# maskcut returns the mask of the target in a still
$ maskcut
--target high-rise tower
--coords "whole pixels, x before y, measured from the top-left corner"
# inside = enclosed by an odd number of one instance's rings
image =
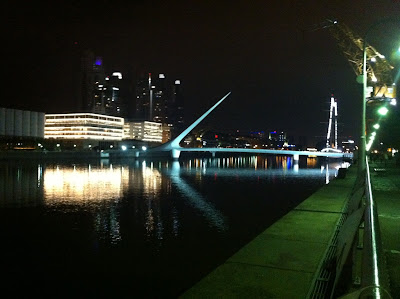
[[[123,88],[122,83],[122,74],[119,72],[113,72],[111,76],[106,76],[104,85],[105,91],[105,98],[104,102],[105,114],[115,116],[124,117],[127,115],[125,105],[121,93],[121,89]]]
[[[88,112],[105,113],[105,108],[104,104],[105,96],[104,83],[105,85],[105,77],[102,59],[101,57],[95,57],[92,51],[86,50],[82,56],[81,67],[82,78],[81,85],[81,105],[80,110],[84,112]]]
[[[181,81],[176,79],[172,87],[172,99],[170,107],[169,116],[170,114],[170,122],[173,126],[173,129],[171,134],[173,138],[182,132],[184,128],[184,101],[182,92]]]
[[[135,111],[135,117],[136,119],[145,120],[150,120],[150,104],[152,95],[150,95],[151,81],[151,75],[150,72],[147,76],[143,75],[140,76],[136,82],[135,91],[136,100]]]

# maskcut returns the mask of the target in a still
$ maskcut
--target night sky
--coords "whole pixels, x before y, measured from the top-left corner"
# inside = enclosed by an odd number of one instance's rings
[[[101,56],[107,72],[119,71],[125,74],[136,74],[141,72],[164,73],[169,80],[181,79],[185,99],[185,116],[188,124],[229,91],[232,95],[201,125],[218,130],[286,130],[290,135],[321,136],[326,135],[330,94],[333,91],[339,102],[340,135],[357,137],[359,133],[361,85],[356,83],[355,75],[328,30],[310,31],[311,27],[327,18],[337,18],[359,34],[363,34],[370,24],[387,17],[400,16],[400,0],[371,1],[141,1],[7,1],[2,3],[3,71],[4,83],[0,106],[53,113],[74,111],[77,103],[77,77],[82,49],[91,49],[97,56]],[[386,23],[371,32],[371,44],[387,57],[400,44],[400,23]]]

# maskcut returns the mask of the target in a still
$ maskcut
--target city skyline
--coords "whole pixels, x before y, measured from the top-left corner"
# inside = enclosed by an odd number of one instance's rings
[[[171,78],[179,78],[185,82],[185,115],[187,125],[201,114],[226,92],[233,91],[230,97],[204,124],[215,129],[239,129],[252,130],[273,129],[284,130],[294,135],[325,136],[328,119],[329,100],[332,92],[338,100],[339,120],[341,135],[358,135],[359,116],[361,86],[356,83],[354,74],[327,30],[307,31],[309,27],[332,15],[347,24],[351,29],[362,35],[371,23],[388,16],[396,16],[400,10],[399,1],[386,1],[382,6],[370,1],[358,1],[354,3],[344,3],[336,1],[287,1],[271,4],[260,1],[231,3],[222,1],[217,4],[206,1],[201,3],[173,1],[165,3],[136,1],[129,5],[105,1],[93,3],[89,2],[74,4],[63,2],[57,7],[45,2],[34,6],[27,2],[19,8],[10,2],[7,6],[6,50],[9,58],[6,62],[7,84],[6,96],[1,101],[1,106],[43,111],[49,113],[62,112],[72,110],[75,91],[74,82],[81,49],[91,49],[109,63],[109,68],[124,74],[144,72],[165,73]],[[398,42],[399,29],[391,24],[378,29],[371,38],[371,43],[387,56],[394,42]]]

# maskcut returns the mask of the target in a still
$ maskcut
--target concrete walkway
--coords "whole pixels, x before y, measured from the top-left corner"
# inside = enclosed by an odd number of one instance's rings
[[[394,160],[378,161],[370,162],[370,170],[373,194],[377,207],[379,218],[383,248],[385,252],[388,271],[390,284],[390,290],[393,298],[400,299],[400,164],[396,164]]]
[[[307,296],[330,244],[348,197],[354,184],[356,176],[356,167],[349,167],[345,179],[336,179],[320,189],[245,246],[216,269],[181,296],[181,298],[307,298]]]

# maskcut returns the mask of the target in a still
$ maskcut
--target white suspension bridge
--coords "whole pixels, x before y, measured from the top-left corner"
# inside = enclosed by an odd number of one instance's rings
[[[223,97],[207,111],[194,122],[186,129],[174,139],[157,147],[151,148],[146,151],[150,154],[155,153],[170,152],[173,159],[179,159],[181,152],[210,152],[214,157],[217,152],[234,153],[268,154],[279,155],[286,155],[293,156],[294,160],[298,161],[300,156],[312,156],[336,158],[353,158],[353,153],[344,153],[337,150],[337,103],[332,97],[331,102],[330,117],[327,140],[327,148],[321,151],[304,151],[284,150],[262,149],[234,148],[209,148],[205,147],[201,148],[189,148],[180,146],[180,142],[202,121],[218,106],[232,93],[229,92]],[[335,123],[335,146],[331,150],[329,147],[329,141],[331,136],[332,118]],[[139,157],[141,152],[137,150],[136,157]]]

